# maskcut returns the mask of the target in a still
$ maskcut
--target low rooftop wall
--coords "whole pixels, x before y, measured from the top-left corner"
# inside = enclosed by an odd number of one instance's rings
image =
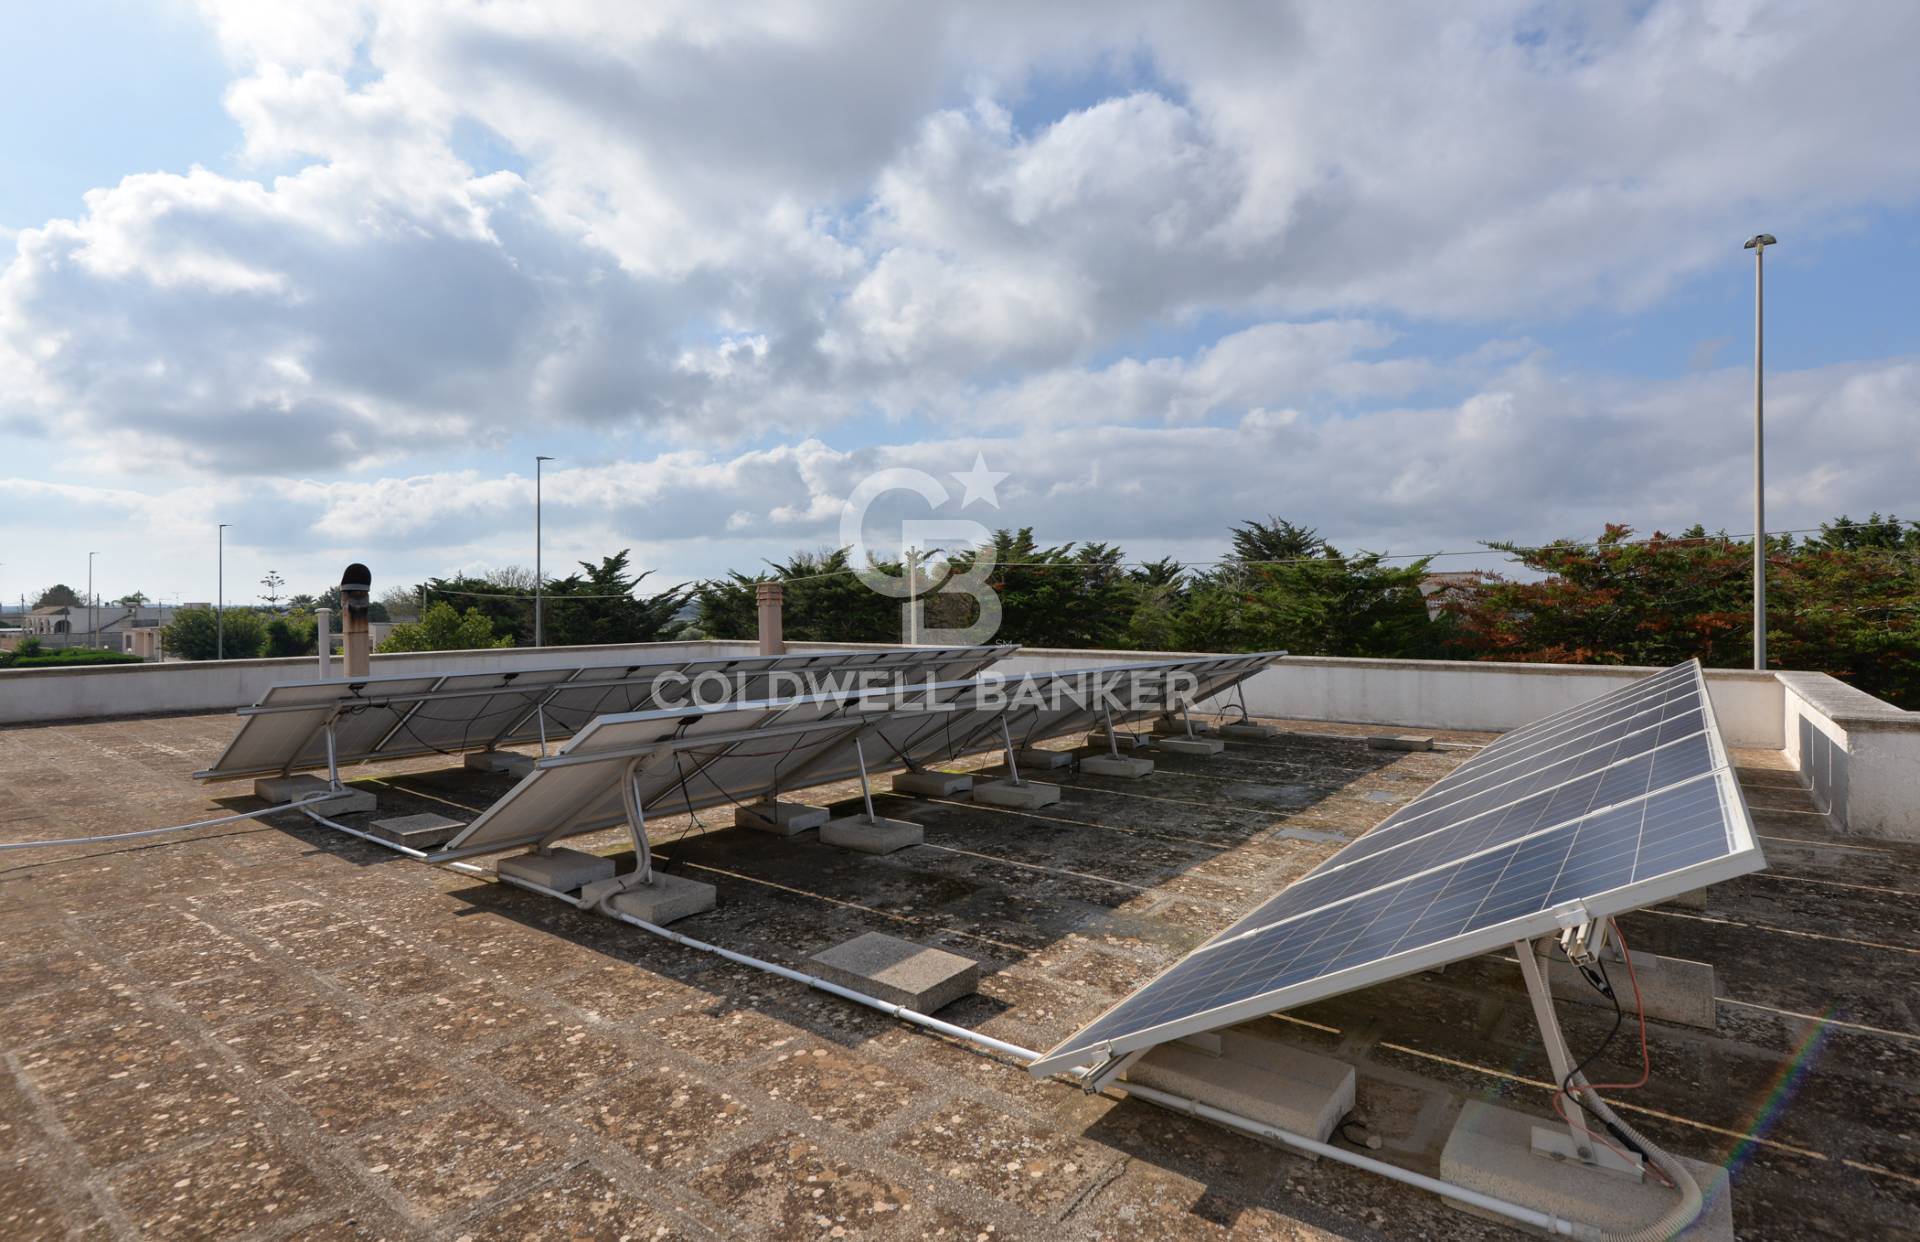
[[[1784,750],[1836,822],[1855,832],[1920,841],[1920,713],[1903,711],[1821,673],[1707,670],[1710,697],[1724,737],[1731,746]],[[1244,683],[1248,710],[1256,716],[1458,730],[1505,730],[1592,699],[1655,670],[1637,667],[1304,657],[1291,657]],[[275,683],[316,677],[316,659],[305,658],[0,671],[0,726],[86,718],[228,710],[254,702]],[[476,672],[574,663],[597,667],[752,654],[753,641],[703,641],[375,655],[373,674]],[[1067,669],[1208,653],[1022,649],[998,666],[1007,673]],[[789,643],[791,652],[886,648],[891,645]]]

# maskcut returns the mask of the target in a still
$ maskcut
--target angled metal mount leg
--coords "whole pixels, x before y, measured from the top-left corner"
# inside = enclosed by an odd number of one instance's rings
[[[638,789],[638,778],[645,762],[645,756],[630,760],[621,777],[621,794],[626,813],[628,834],[635,850],[636,866],[632,872],[583,885],[577,903],[581,910],[594,910],[615,895],[643,885],[651,884],[653,880],[652,858],[642,802]]]
[[[328,782],[330,790],[336,792],[344,792],[344,787],[340,778],[337,759],[337,742],[335,728],[337,712],[328,717],[324,730],[328,772]]]
[[[1638,1182],[1644,1173],[1640,1156],[1630,1152],[1623,1156],[1594,1136],[1601,1124],[1590,1118],[1571,1095],[1562,1096],[1562,1107],[1568,1121],[1565,1127],[1534,1125],[1532,1132],[1532,1148],[1535,1154],[1558,1160],[1573,1160],[1596,1169]],[[1565,1083],[1575,1066],[1553,1007],[1550,983],[1530,941],[1518,941],[1514,946],[1557,1086]]]
[[[855,747],[866,818],[869,823],[878,823],[873,804],[868,773],[864,758],[864,749],[860,739],[855,737]]]
[[[1117,744],[1117,739],[1109,705],[1103,702],[1102,707],[1102,716],[1109,748],[1110,756],[1116,759],[1120,757]]]
[[[1002,714],[1000,722],[1009,777],[1009,784],[1018,786],[1024,783],[1020,778],[1014,749],[1006,716]]]

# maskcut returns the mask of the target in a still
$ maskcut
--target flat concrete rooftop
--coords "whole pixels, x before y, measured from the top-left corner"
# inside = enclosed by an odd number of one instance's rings
[[[421,865],[293,816],[148,841],[0,855],[0,1236],[347,1238],[1503,1238],[1512,1231],[1450,1211],[1434,1197],[1328,1161],[1311,1162],[1137,1101],[1097,1098],[870,1011],[527,893]],[[1346,727],[1305,722],[1212,759],[1168,756],[1140,783],[1066,775],[1063,802],[1038,813],[892,800],[881,813],[922,821],[928,843],[881,859],[725,828],[729,814],[651,824],[670,868],[718,885],[721,906],[676,928],[784,964],[873,930],[980,958],[983,989],[939,1016],[1030,1047],[1047,1047],[1458,764],[1470,752],[1376,753]],[[1615,1096],[1628,1119],[1672,1151],[1733,1168],[1735,1228],[1743,1239],[1911,1235],[1919,1215],[1920,847],[1844,835],[1813,807],[1780,753],[1746,751],[1741,774],[1772,869],[1709,891],[1706,910],[1663,906],[1622,920],[1633,949],[1712,962],[1718,971],[1718,1030],[1650,1023],[1653,1083]],[[1546,1118],[1550,1077],[1515,966],[1490,957],[1268,1019],[1277,1036],[1351,1061],[1359,1070],[1358,1113],[1388,1159],[1431,1174],[1463,1101],[1496,1098]],[[236,726],[224,713],[0,729],[0,842],[126,831],[257,806],[241,788],[192,784]],[[507,786],[440,758],[349,771],[381,799],[381,816],[433,811],[469,819]],[[1577,1053],[1605,1035],[1611,1012],[1567,1003],[1560,1010]],[[1637,1041],[1622,1037],[1594,1080],[1637,1077]],[[574,844],[617,851],[613,834]]]

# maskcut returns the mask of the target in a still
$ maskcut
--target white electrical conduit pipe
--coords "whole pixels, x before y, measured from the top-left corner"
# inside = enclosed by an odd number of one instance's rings
[[[114,834],[0,844],[0,851],[94,844],[136,839],[180,832],[258,818],[298,808],[303,809],[311,804],[339,797],[338,792],[329,792],[256,810],[218,817],[186,824]]]
[[[1335,1146],[1169,1092],[1135,1083],[1118,1083],[1113,1090],[1311,1154],[1355,1167],[1480,1209],[1530,1227],[1583,1242],[1611,1242],[1615,1235]],[[1031,1064],[1041,1053],[956,1025],[800,971],[709,943],[603,906],[598,912],[680,945],[832,994],[947,1036]],[[492,874],[470,864],[452,861],[451,868],[551,897],[577,909],[577,901],[565,893],[515,876]],[[304,813],[319,823],[423,860],[426,855],[341,825],[309,810]],[[1656,1226],[1665,1226],[1684,1208],[1698,1212],[1698,1190],[1691,1205],[1686,1200]],[[1626,1238],[1664,1237],[1648,1229]]]

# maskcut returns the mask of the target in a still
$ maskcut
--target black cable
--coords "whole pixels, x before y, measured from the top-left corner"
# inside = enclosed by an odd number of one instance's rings
[[[1568,1073],[1561,1083],[1561,1094],[1572,1100],[1579,1100],[1573,1089],[1574,1079],[1583,1078],[1586,1069],[1601,1057],[1617,1036],[1624,1022],[1624,1010],[1610,979],[1604,958],[1595,957],[1593,966],[1575,963],[1583,978],[1598,992],[1611,1002],[1614,1010],[1614,1021],[1607,1035],[1594,1050]],[[1616,1140],[1651,1164],[1651,1158],[1642,1145],[1604,1116],[1595,1111],[1592,1116],[1602,1124]],[[1597,966],[1598,979],[1594,978]]]

